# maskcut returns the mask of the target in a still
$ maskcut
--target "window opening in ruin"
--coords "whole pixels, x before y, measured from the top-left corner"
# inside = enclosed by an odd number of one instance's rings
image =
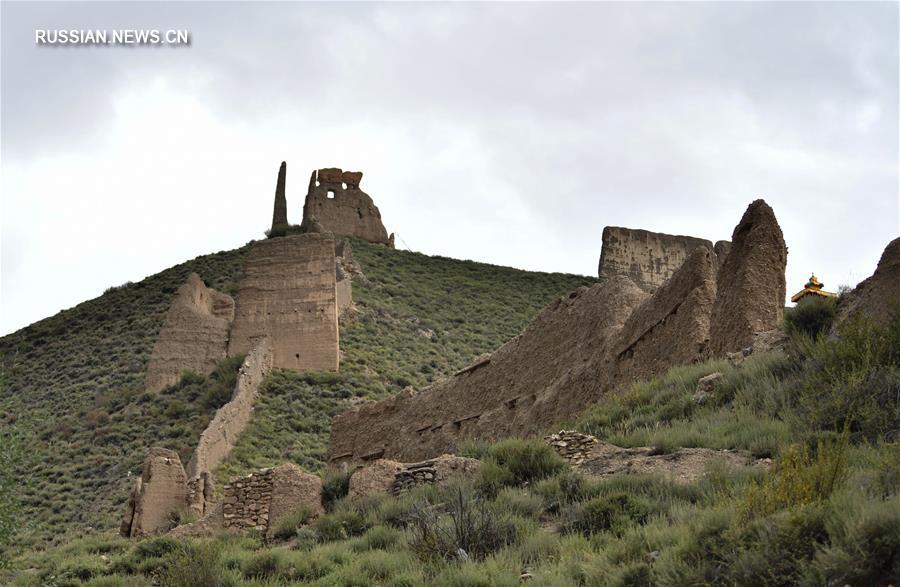
[[[342,189],[346,190],[347,189],[347,185],[346,183],[342,183]]]
[[[361,219],[363,218],[363,214],[361,210],[359,208],[357,211],[359,219]]]
[[[327,198],[332,199],[336,198],[335,197],[335,193],[333,190],[329,190],[327,193]]]

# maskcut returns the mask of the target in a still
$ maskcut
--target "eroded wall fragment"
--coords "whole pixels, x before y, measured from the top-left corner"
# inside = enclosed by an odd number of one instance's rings
[[[254,339],[267,336],[271,345],[273,367],[303,370],[338,370],[339,342],[335,277],[335,245],[330,233],[293,235],[254,242],[247,255],[235,307],[235,316],[228,348],[229,355],[248,353]]]
[[[695,249],[680,268],[648,299],[637,308],[628,319],[619,336],[615,352],[615,378],[620,383],[652,378],[664,373],[674,366],[696,362],[706,355],[709,339],[710,318],[716,294],[715,270],[710,249],[701,246]]]
[[[688,236],[672,235],[644,230],[609,226],[603,229],[602,246],[598,273],[600,278],[607,278],[615,276],[626,276],[639,286],[648,291],[653,291],[667,281],[696,247],[704,247],[713,252],[713,244],[707,240]]]
[[[787,251],[782,232],[772,209],[760,198],[750,204],[733,232],[731,249],[717,274],[717,294],[713,309],[710,328],[710,350],[713,356],[723,356],[729,352],[735,352],[752,345],[755,334],[775,329],[783,317],[786,290],[785,275]]]
[[[335,168],[325,168],[313,172],[310,181],[308,193],[305,200],[303,216],[305,226],[310,217],[315,217],[324,228],[336,235],[356,237],[374,243],[387,244],[391,242],[382,221],[380,212],[370,196],[359,188],[363,172],[350,172]]]
[[[225,357],[228,341],[229,327],[234,315],[234,303],[231,297],[207,287],[196,273],[191,273],[185,283],[180,287],[167,312],[165,320],[155,343],[148,366],[146,390],[154,393],[177,382],[184,371],[192,371],[202,375],[210,373],[219,361]]]

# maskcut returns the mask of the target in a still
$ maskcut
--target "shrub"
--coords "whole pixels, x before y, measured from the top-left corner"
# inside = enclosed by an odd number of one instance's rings
[[[400,544],[402,537],[402,532],[388,526],[376,526],[367,531],[352,548],[359,552],[371,550],[389,550]]]
[[[580,533],[587,536],[602,532],[610,531],[616,534],[620,534],[630,526],[636,523],[640,524],[647,520],[650,512],[650,507],[646,500],[623,493],[596,497],[584,502],[573,505],[564,514],[564,521],[563,530],[567,533]]]
[[[848,427],[854,439],[865,439],[873,441],[883,438],[891,439],[900,425],[900,327],[900,312],[885,326],[877,326],[857,315],[841,324],[836,337],[811,341],[798,341],[799,351],[803,359],[804,376],[792,394],[793,406],[808,429],[840,431]]]
[[[786,308],[784,314],[784,323],[785,331],[789,334],[801,334],[815,338],[830,331],[834,320],[837,305],[835,298],[826,298],[814,297],[810,299],[806,299],[792,308]]]
[[[273,549],[254,554],[244,562],[241,570],[245,577],[264,579],[280,576],[285,568],[289,567],[289,560],[290,553],[287,551]]]
[[[814,455],[807,446],[793,445],[783,451],[778,461],[776,470],[761,482],[752,484],[746,494],[741,509],[742,515],[741,519],[745,521],[755,517],[764,516],[786,508],[827,500],[847,476],[847,457],[848,435],[845,434],[836,439],[819,439]]]
[[[136,545],[134,549],[134,555],[138,561],[150,558],[161,557],[174,551],[179,547],[179,542],[173,538],[165,536],[160,536],[143,540]]]
[[[211,541],[184,543],[168,555],[162,572],[162,584],[168,587],[219,587],[223,585],[222,578],[223,569],[219,562],[221,551],[221,544]]]
[[[489,447],[486,454],[487,466],[482,466],[482,476],[485,486],[493,488],[503,485],[523,485],[555,475],[567,468],[567,464],[550,446],[539,440],[530,439],[526,440],[511,438],[499,442]],[[494,467],[487,463],[494,463]]]
[[[804,570],[804,583],[811,585],[886,585],[900,577],[900,504],[896,497],[890,499],[866,501],[859,494],[849,494],[835,503],[831,517],[826,523],[829,536],[827,544],[817,549],[813,560]]]
[[[518,528],[511,518],[501,518],[492,511],[483,500],[475,500],[458,487],[455,494],[447,505],[448,513],[442,516],[438,509],[427,502],[416,504],[411,516],[411,525],[412,535],[410,547],[422,560],[456,560],[481,559],[505,546],[514,543],[518,537]]]
[[[323,482],[322,491],[322,503],[326,510],[329,512],[337,501],[347,496],[349,491],[349,482],[354,470],[349,470],[341,472],[331,473],[326,476]]]
[[[364,514],[352,508],[345,508],[322,517],[317,520],[314,524],[318,539],[323,542],[342,540],[363,534],[371,525]]]
[[[277,522],[273,531],[273,537],[278,540],[286,540],[295,536],[298,529],[302,526],[306,525],[313,516],[312,510],[306,506],[302,506],[286,514]]]

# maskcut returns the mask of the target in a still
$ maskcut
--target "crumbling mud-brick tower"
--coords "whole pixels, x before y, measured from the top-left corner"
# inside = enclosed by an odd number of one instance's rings
[[[358,188],[362,178],[362,172],[350,172],[335,168],[325,168],[312,172],[304,207],[302,226],[306,226],[310,218],[315,218],[327,230],[338,236],[347,236],[359,238],[370,242],[388,245],[392,242],[382,222],[380,212],[369,195]]]

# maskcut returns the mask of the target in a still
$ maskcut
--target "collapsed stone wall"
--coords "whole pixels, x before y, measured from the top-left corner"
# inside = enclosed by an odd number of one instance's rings
[[[461,439],[492,440],[509,436],[530,436],[543,432],[549,425],[576,414],[615,387],[662,373],[676,365],[699,361],[708,356],[714,321],[732,319],[721,315],[723,307],[740,314],[739,323],[753,335],[770,330],[774,300],[784,301],[784,244],[770,208],[761,202],[753,202],[735,232],[734,244],[717,276],[711,244],[699,244],[673,272],[670,279],[651,295],[624,276],[615,275],[590,288],[582,288],[548,306],[519,336],[449,379],[433,385],[419,393],[409,390],[382,401],[356,406],[333,418],[328,466],[338,468],[382,458],[400,461],[421,460],[456,451]],[[750,307],[734,308],[732,301],[742,295]],[[753,283],[749,276],[758,276],[760,284]],[[719,300],[724,290],[726,301]]]
[[[388,245],[391,241],[382,222],[380,212],[370,196],[358,188],[362,178],[362,172],[350,172],[335,168],[327,168],[313,171],[304,205],[303,220],[305,225],[310,217],[315,217],[322,226],[336,235],[356,237],[370,242]]]
[[[253,339],[268,335],[272,348],[274,368],[338,371],[339,353],[339,336],[337,315],[335,245],[333,237],[326,233],[288,235],[253,243],[247,256],[236,302],[234,319],[228,349],[230,355],[245,353],[250,350]]]
[[[717,293],[710,320],[710,350],[713,356],[723,356],[727,353],[739,351],[752,345],[756,334],[777,328],[782,319],[785,302],[786,286],[785,274],[787,251],[782,232],[772,209],[760,198],[750,204],[733,232],[731,249],[717,275]]]
[[[254,529],[264,532],[270,536],[282,519],[304,507],[312,518],[321,515],[325,512],[321,504],[321,496],[322,486],[319,477],[304,472],[296,465],[288,463],[272,468],[265,469],[232,480],[223,487],[222,525],[224,529],[233,529],[237,530]]]
[[[211,422],[201,434],[196,448],[188,464],[187,474],[190,479],[199,478],[203,472],[213,472],[230,452],[240,433],[244,430],[250,419],[261,386],[272,366],[273,358],[271,346],[268,337],[262,337],[253,341],[253,346],[246,356],[239,370],[236,384],[230,401],[217,410]]]
[[[192,371],[202,375],[210,373],[219,361],[226,356],[229,328],[234,315],[234,302],[231,297],[207,287],[196,273],[191,273],[185,282],[179,288],[168,310],[162,327],[153,348],[148,366],[146,385],[147,392],[155,393],[170,385],[177,383],[184,371]]]
[[[608,278],[614,276],[627,276],[639,287],[652,292],[668,280],[694,250],[699,247],[707,248],[715,260],[715,253],[713,243],[707,240],[688,236],[672,235],[644,230],[607,226],[602,232],[602,245],[598,273],[600,278]]]

